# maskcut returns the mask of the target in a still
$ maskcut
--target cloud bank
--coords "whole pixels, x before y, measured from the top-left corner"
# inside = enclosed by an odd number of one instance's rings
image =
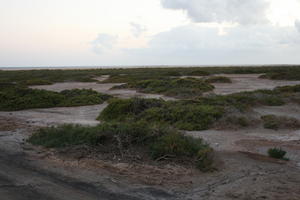
[[[296,20],[295,22],[295,26],[296,28],[299,32],[300,34],[300,20]]]
[[[191,19],[195,22],[219,22],[217,23],[227,22],[243,24],[254,24],[263,23],[267,21],[266,15],[266,11],[269,5],[265,0],[161,0],[161,3],[164,8],[179,10],[184,10]]]
[[[136,37],[140,37],[143,32],[147,31],[147,28],[145,26],[132,22],[130,24],[131,26],[131,30],[132,34]]]
[[[227,35],[219,35],[219,28],[213,28],[203,27],[191,24],[185,26],[177,27],[168,31],[155,35],[149,43],[148,48],[130,49],[125,50],[126,54],[133,59],[138,58],[149,64],[225,64],[257,64],[266,63],[270,64],[277,63],[292,63],[299,62],[300,60],[296,55],[300,52],[300,40],[298,32],[292,27],[288,27],[282,28],[269,25],[258,25],[249,27],[243,26],[226,29]]]
[[[111,50],[113,46],[116,42],[117,40],[117,36],[115,36],[107,34],[101,33],[102,34],[98,34],[97,38],[90,43],[92,47],[92,50],[97,54],[101,54],[105,52],[106,51]]]

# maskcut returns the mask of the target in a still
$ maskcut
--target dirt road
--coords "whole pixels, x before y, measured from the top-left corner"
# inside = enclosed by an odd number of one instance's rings
[[[56,165],[43,159],[38,158],[39,152],[32,151],[23,140],[28,136],[27,127],[14,130],[8,131],[0,131],[0,199],[3,200],[100,200],[113,200],[162,199],[177,199],[174,194],[159,188],[133,184],[123,183],[119,181],[115,181],[112,177],[106,174],[98,171],[97,173],[82,169]]]

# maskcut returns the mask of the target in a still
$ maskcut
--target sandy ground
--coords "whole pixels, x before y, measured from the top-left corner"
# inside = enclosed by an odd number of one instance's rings
[[[275,80],[263,79],[257,78],[261,75],[257,74],[244,74],[240,75],[234,74],[220,74],[217,76],[224,76],[229,77],[232,81],[232,83],[212,83],[215,87],[213,93],[223,95],[235,93],[245,91],[251,91],[259,89],[273,89],[278,86],[295,85],[300,84],[300,81],[287,81]],[[137,92],[136,90],[122,89],[114,90],[110,90],[113,86],[122,85],[120,84],[115,84],[111,83],[101,84],[94,82],[89,82],[85,83],[81,82],[67,82],[65,83],[57,83],[50,85],[31,86],[31,88],[42,89],[59,92],[63,90],[79,88],[82,89],[92,89],[97,91],[103,93],[109,94],[117,97],[124,98],[138,97],[145,98],[162,98],[166,100],[175,100],[174,98],[156,94],[149,94]],[[106,76],[95,78],[95,79],[100,81],[104,80],[108,77]],[[192,76],[195,78],[204,78],[202,77]],[[188,76],[184,76],[183,78]]]
[[[37,127],[69,123],[77,123],[87,125],[94,125],[98,123],[95,119],[106,104],[101,105],[65,108],[33,109],[29,110],[12,112],[0,112],[0,199],[11,200],[50,199],[66,200],[73,199],[77,200],[102,199],[180,199],[196,200],[200,199],[215,200],[231,200],[235,199],[248,200],[260,200],[264,199],[275,200],[300,200],[300,130],[268,130],[259,125],[254,128],[247,128],[235,130],[214,130],[186,132],[190,135],[202,138],[213,146],[216,151],[217,171],[210,173],[202,173],[196,170],[173,165],[163,167],[148,165],[144,163],[126,163],[106,162],[85,157],[66,157],[53,150],[48,150],[27,144],[25,140]],[[223,84],[216,91],[231,93],[243,90],[250,90],[268,88],[288,84],[297,84],[293,82],[276,82],[275,86],[267,80],[259,79],[260,83],[256,83],[258,79],[252,75],[234,75],[233,81],[241,80],[241,83]],[[294,117],[299,119],[300,106],[295,104],[289,104],[277,107],[265,106],[254,108],[252,116],[258,118],[262,115],[271,114]],[[291,161],[283,161],[269,158],[266,153],[270,147],[280,147],[288,152],[287,156]],[[61,87],[45,86],[53,89],[70,89],[78,86],[63,82]],[[99,90],[108,90],[112,85],[94,83],[96,88],[107,88]]]
[[[261,89],[273,89],[276,87],[290,85],[295,85],[300,84],[300,81],[271,80],[267,79],[263,79],[257,78],[261,75],[257,74],[221,74],[217,76],[224,76],[230,78],[232,81],[232,83],[214,83],[215,88],[214,93],[223,95],[235,93],[245,91],[251,91]]]
[[[120,84],[113,84],[111,83],[101,84],[94,82],[89,82],[85,83],[79,82],[67,82],[65,83],[56,83],[52,85],[50,85],[32,86],[31,88],[39,89],[43,89],[53,91],[59,92],[63,90],[68,90],[77,88],[82,89],[92,89],[99,92],[108,94],[121,98],[130,98],[134,97],[149,98],[158,98],[156,99],[162,98],[166,100],[174,100],[174,98],[163,96],[165,95],[154,94],[150,94],[142,93],[138,92],[135,90],[124,89],[110,90],[113,86],[122,85]]]
[[[262,106],[257,108],[253,108],[255,109],[253,110],[261,115],[274,115],[281,116],[292,117],[297,119],[300,120],[300,106],[296,104],[287,104],[283,106],[272,106],[274,107],[266,106]]]
[[[96,119],[101,111],[108,105],[106,103],[99,105],[88,106],[74,107],[61,107],[57,108],[39,109],[34,109],[18,111],[10,112],[0,112],[0,117],[9,116],[21,121],[25,121],[29,126],[50,126],[60,124],[72,123],[76,124],[89,125],[96,125],[100,122],[96,120]]]

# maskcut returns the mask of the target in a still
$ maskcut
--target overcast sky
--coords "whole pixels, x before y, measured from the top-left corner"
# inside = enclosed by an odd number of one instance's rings
[[[182,65],[275,64],[300,64],[300,0],[122,0],[0,0],[0,67],[6,67],[13,66],[17,67],[26,66],[88,66],[143,65]]]

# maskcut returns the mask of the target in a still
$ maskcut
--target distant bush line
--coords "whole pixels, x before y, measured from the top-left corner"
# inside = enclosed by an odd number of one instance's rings
[[[183,67],[149,68],[106,69],[92,69],[70,70],[23,70],[13,71],[15,70],[8,71],[0,70],[0,83],[16,83],[27,84],[29,85],[43,83],[41,84],[72,81],[88,82],[97,81],[93,78],[103,75],[110,75],[110,78],[103,82],[110,82],[127,83],[133,81],[141,80],[158,79],[173,76],[205,76],[211,74],[223,74],[221,73],[230,74],[268,74],[265,76],[277,79],[299,80],[300,75],[300,66],[271,66],[251,67],[242,67]]]

